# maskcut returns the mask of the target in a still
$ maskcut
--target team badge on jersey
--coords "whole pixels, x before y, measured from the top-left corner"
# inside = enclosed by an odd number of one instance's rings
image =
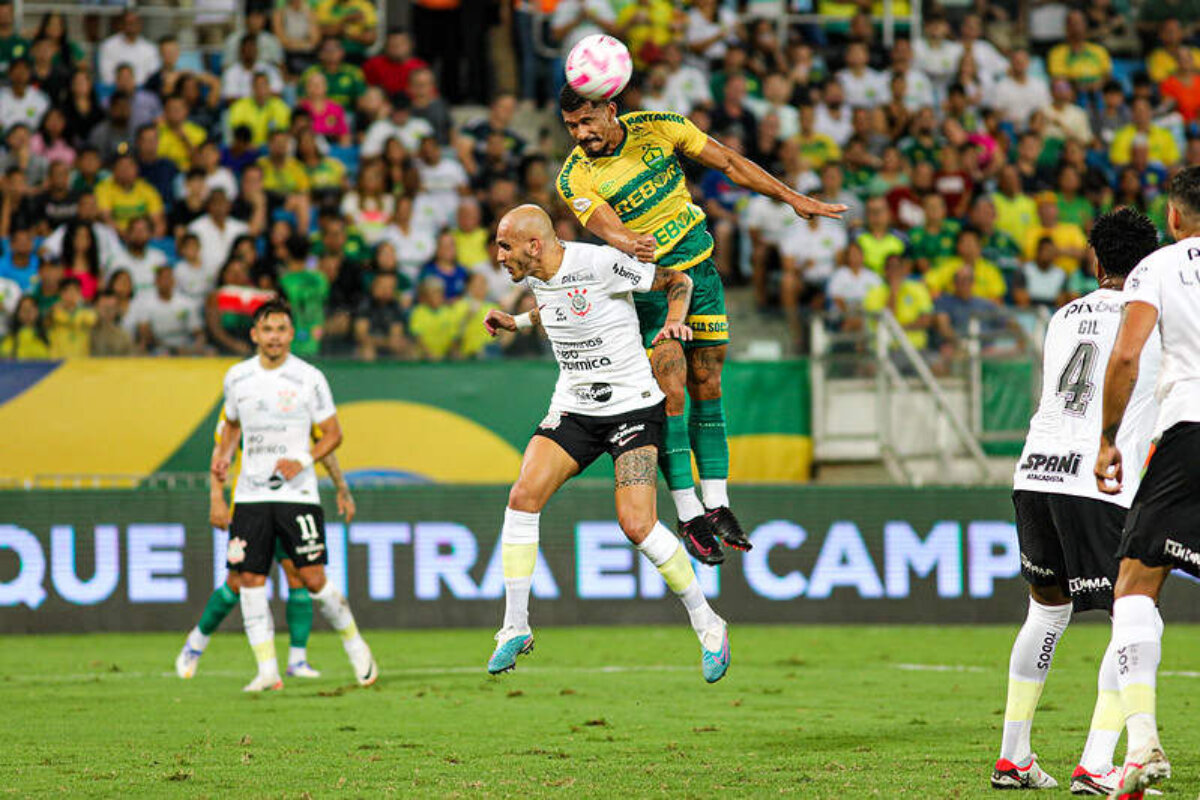
[[[552,430],[556,430],[561,424],[563,413],[556,411],[550,411],[539,424],[539,429]]]
[[[656,145],[652,145],[644,148],[642,160],[647,166],[654,167],[664,158],[664,152],[662,148]]]
[[[567,293],[571,308],[572,313],[581,317],[586,315],[591,309],[591,303],[587,298],[587,288],[583,288],[573,290]]]
[[[281,389],[278,393],[278,409],[280,413],[289,414],[296,410],[297,392],[291,389]]]
[[[245,549],[247,545],[247,541],[239,537],[231,537],[228,542],[227,549],[227,560],[229,564],[238,564],[244,561],[246,556]]]

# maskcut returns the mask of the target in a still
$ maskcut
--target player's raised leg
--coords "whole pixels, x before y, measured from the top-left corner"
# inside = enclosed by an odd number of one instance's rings
[[[1113,796],[1125,798],[1140,798],[1148,786],[1170,777],[1170,767],[1159,741],[1156,717],[1156,678],[1161,655],[1162,628],[1156,605],[1162,585],[1170,571],[1170,566],[1149,566],[1134,558],[1123,558],[1114,592],[1112,645],[1117,655],[1117,678],[1127,735],[1127,752],[1120,784]]]
[[[691,401],[688,428],[691,451],[695,454],[706,516],[719,538],[728,546],[745,551],[752,548],[748,538],[730,509],[727,485],[729,470],[729,452],[722,396],[721,377],[727,349],[725,344],[703,346],[703,340],[698,338],[687,351],[687,386]]]
[[[619,524],[626,535],[657,568],[668,586],[680,599],[688,613],[690,621],[702,647],[702,670],[705,680],[710,683],[720,680],[725,674],[730,662],[729,638],[726,623],[708,604],[684,548],[676,537],[657,520],[656,505],[657,447],[645,446],[622,453],[615,460],[615,497]]]
[[[289,677],[318,678],[321,674],[308,663],[307,644],[311,633],[313,618],[313,604],[311,595],[298,573],[293,561],[287,557],[282,548],[278,546],[276,556],[285,573],[288,589],[285,613],[288,627],[289,639],[288,665],[286,673]]]
[[[496,646],[487,666],[489,673],[498,674],[514,668],[518,656],[532,651],[534,641],[528,618],[528,607],[532,581],[538,554],[540,513],[550,498],[568,479],[579,471],[579,465],[558,443],[544,436],[534,435],[527,446],[518,479],[511,489],[501,534],[502,563],[505,582],[506,604],[503,625],[495,636]],[[555,419],[542,424],[553,424]]]
[[[692,450],[689,440],[688,421],[685,415],[687,391],[687,363],[681,343],[675,340],[664,340],[653,347],[651,359],[656,381],[666,397],[666,415],[662,449],[659,455],[659,464],[676,508],[678,533],[690,554],[703,563],[716,566],[724,561],[724,555],[715,532],[705,515],[705,507],[696,495],[692,467]],[[656,333],[661,327],[661,319],[646,326],[644,305],[658,299],[645,300],[639,295],[636,302],[644,329]],[[665,307],[652,306],[665,316]]]

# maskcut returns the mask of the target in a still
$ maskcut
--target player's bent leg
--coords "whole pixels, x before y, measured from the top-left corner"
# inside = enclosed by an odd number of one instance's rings
[[[1162,625],[1155,605],[1162,585],[1170,571],[1168,566],[1149,566],[1137,559],[1123,558],[1114,592],[1112,644],[1117,655],[1119,689],[1127,736],[1127,753],[1120,783],[1114,795],[1140,797],[1147,787],[1170,777],[1170,766],[1159,742],[1156,718],[1156,681],[1161,652]]]
[[[619,522],[627,536],[659,571],[667,585],[680,599],[688,613],[691,624],[702,646],[702,673],[708,683],[716,682],[724,676],[730,664],[730,653],[727,625],[708,604],[684,548],[676,537],[656,519],[654,447],[643,447],[622,454],[616,461],[616,503]]]
[[[579,465],[558,443],[544,436],[534,435],[527,446],[518,479],[510,491],[501,534],[502,565],[504,574],[506,602],[503,626],[495,635],[496,646],[487,666],[489,674],[498,674],[514,669],[518,656],[533,652],[534,642],[528,619],[528,602],[538,553],[540,512],[550,498],[568,479],[579,471]]]
[[[736,549],[746,551],[752,546],[730,508],[727,485],[729,469],[729,453],[722,397],[721,375],[727,352],[727,344],[710,345],[687,350],[687,390],[692,402],[688,422],[688,433],[691,451],[695,454],[706,516],[716,533],[725,544]]]
[[[257,676],[244,687],[244,691],[253,692],[281,689],[283,685],[279,673],[274,644],[274,623],[265,586],[266,575],[246,572],[239,576],[242,614],[247,637],[255,656],[258,668]]]
[[[307,644],[311,634],[313,615],[313,605],[311,595],[300,577],[293,561],[285,556],[277,559],[285,573],[288,586],[288,594],[285,611],[289,635],[289,645],[288,662],[286,673],[288,677],[319,678],[321,673],[312,667],[307,661]]]
[[[992,774],[991,785],[999,789],[1039,789],[1057,787],[1057,782],[1040,768],[1030,742],[1033,717],[1052,663],[1057,645],[1070,620],[1072,609],[1070,598],[1055,583],[1044,586],[1032,586],[1027,617],[1014,642],[1010,658],[1008,689],[1001,752]]]
[[[300,567],[297,571],[303,583],[320,609],[323,616],[340,637],[358,683],[363,686],[369,686],[377,680],[379,672],[371,651],[358,629],[347,600],[343,594],[334,587],[333,583],[327,580],[323,564]]]
[[[180,652],[175,660],[175,669],[178,676],[183,679],[191,679],[198,669],[198,663],[206,648],[211,636],[238,603],[238,573],[229,572],[226,581],[210,595],[197,626],[190,631]]]

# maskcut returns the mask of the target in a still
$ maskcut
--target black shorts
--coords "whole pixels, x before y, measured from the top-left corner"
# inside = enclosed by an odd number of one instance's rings
[[[665,423],[665,400],[653,406],[613,416],[590,416],[571,413],[551,414],[536,429],[534,435],[547,438],[557,443],[578,463],[581,472],[601,455],[606,452],[615,460],[623,453],[646,446],[662,447],[662,430]]]
[[[1153,452],[1126,521],[1118,554],[1119,558],[1133,558],[1150,567],[1174,567],[1200,578],[1200,423],[1182,422],[1173,426],[1163,434]]]
[[[323,510],[318,504],[281,502],[235,503],[232,520],[227,555],[227,566],[230,571],[267,575],[275,556],[277,540],[297,568],[327,564],[327,554]]]
[[[1076,612],[1097,609],[1111,611],[1119,561],[1116,554],[1126,513],[1124,507],[1097,499],[1017,489],[1013,494],[1023,578],[1031,585],[1037,587],[1057,585],[1072,601]]]

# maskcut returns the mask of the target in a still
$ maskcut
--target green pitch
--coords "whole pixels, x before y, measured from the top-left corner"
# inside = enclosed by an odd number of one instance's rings
[[[657,797],[992,797],[986,783],[998,749],[1009,648],[1017,627],[732,627],[732,667],[726,679],[712,687],[702,683],[695,637],[682,625],[669,628],[539,629],[535,654],[521,659],[517,672],[491,679],[483,671],[492,643],[488,631],[366,631],[383,673],[377,687],[355,688],[338,642],[329,634],[314,635],[309,658],[326,676],[316,681],[290,680],[283,693],[246,697],[239,689],[253,674],[252,658],[243,637],[231,633],[215,637],[195,679],[185,683],[169,672],[184,634],[10,637],[0,638],[0,701],[8,726],[0,757],[0,797],[490,797],[509,796],[626,798]],[[1034,746],[1045,769],[1065,784],[1082,748],[1094,699],[1097,661],[1109,633],[1105,625],[1077,625],[1066,632],[1034,727]],[[1195,798],[1200,785],[1200,628],[1168,624],[1159,687],[1161,733],[1177,777],[1166,785],[1167,797]]]

